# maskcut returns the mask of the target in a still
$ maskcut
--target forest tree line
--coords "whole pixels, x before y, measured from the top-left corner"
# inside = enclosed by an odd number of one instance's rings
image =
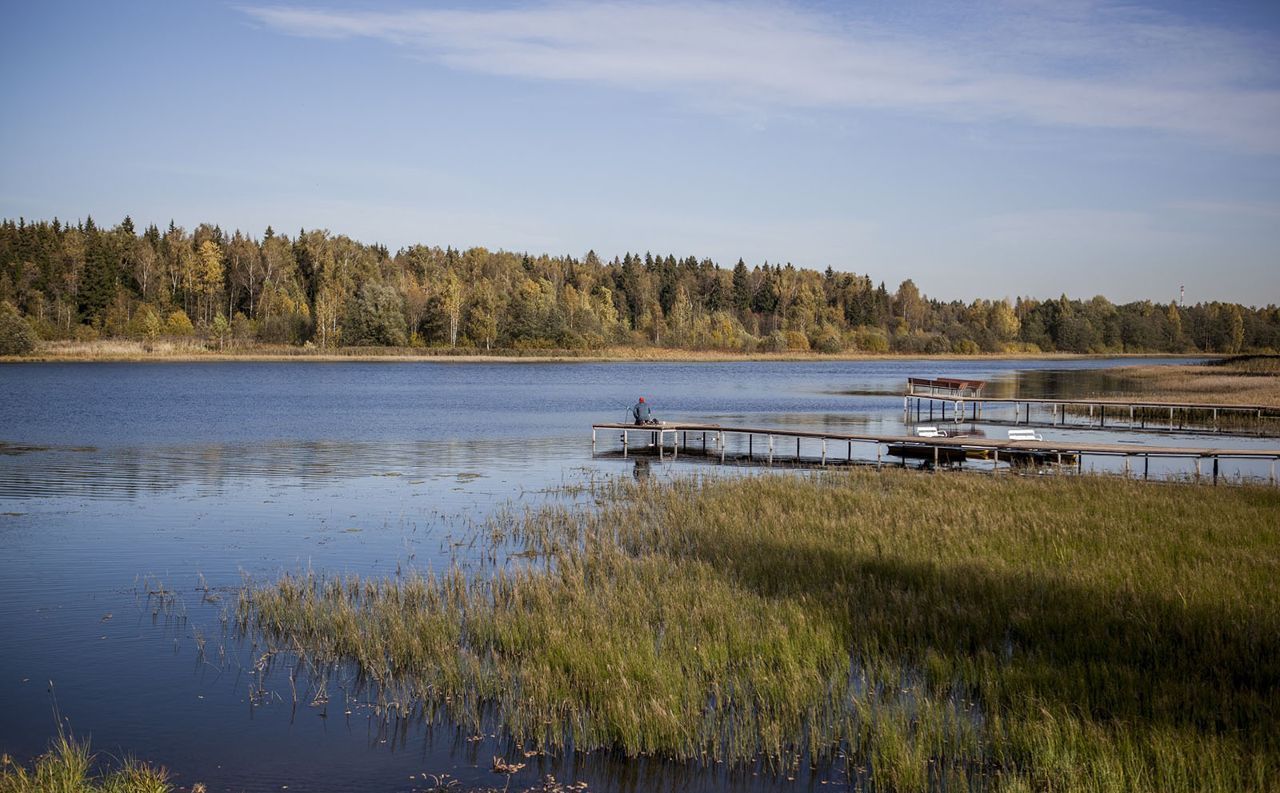
[[[765,263],[722,267],[706,258],[631,253],[605,261],[592,251],[581,258],[417,245],[395,252],[321,230],[301,231],[293,238],[268,228],[260,238],[202,223],[191,232],[174,225],[137,229],[128,217],[112,228],[100,227],[90,218],[73,225],[55,221],[0,221],[0,319],[12,333],[49,340],[64,339],[198,337],[218,346],[257,343],[316,346],[400,346],[495,350],[651,347],[742,352],[774,351],[952,353],[1063,351],[1081,353],[1148,352],[1234,352],[1280,349],[1280,308],[1215,302],[1184,306],[1143,300],[1116,306],[1105,298],[944,301],[929,298],[909,279],[891,291],[866,275]]]

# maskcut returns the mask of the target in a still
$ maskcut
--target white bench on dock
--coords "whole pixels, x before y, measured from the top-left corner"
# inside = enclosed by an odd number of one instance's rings
[[[934,426],[920,426],[922,427],[917,427],[915,433],[917,437],[938,438],[943,438],[947,437],[947,433]]]
[[[1044,441],[1043,437],[1032,429],[1010,429],[1008,432],[1008,439],[1011,441]]]

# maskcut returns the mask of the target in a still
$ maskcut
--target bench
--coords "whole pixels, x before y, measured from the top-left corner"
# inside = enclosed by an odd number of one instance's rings
[[[943,437],[947,437],[947,433],[933,426],[922,426],[916,428],[915,435],[919,437],[927,437],[932,438]]]
[[[1010,429],[1008,432],[1008,439],[1012,441],[1043,441],[1043,437],[1032,429]]]

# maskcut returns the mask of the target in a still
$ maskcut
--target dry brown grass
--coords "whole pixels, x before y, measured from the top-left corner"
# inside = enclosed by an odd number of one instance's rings
[[[209,354],[204,341],[193,339],[164,339],[151,342],[121,339],[108,339],[89,341],[53,341],[40,343],[34,352],[21,358],[25,360],[94,361],[121,361],[204,357]]]
[[[1280,408],[1280,357],[1273,356],[1263,357],[1259,356],[1197,365],[1166,365],[1117,368],[1114,372],[1127,383],[1123,392],[1110,395],[1115,398],[1127,397],[1182,402],[1197,402],[1209,404],[1253,404]]]
[[[940,360],[1067,359],[1098,357],[1065,353],[956,355],[952,354],[932,355],[850,352],[830,355],[810,352],[752,353],[646,347],[614,347],[592,350],[531,349],[485,351],[471,348],[349,347],[335,349],[234,342],[219,351],[215,343],[200,339],[164,339],[153,342],[117,339],[90,341],[52,341],[40,343],[34,352],[25,356],[0,356],[2,362],[29,361],[168,361],[172,362],[226,360],[333,362],[351,360],[395,362],[404,361],[495,362],[624,361],[691,362],[863,360],[910,360],[924,358]]]

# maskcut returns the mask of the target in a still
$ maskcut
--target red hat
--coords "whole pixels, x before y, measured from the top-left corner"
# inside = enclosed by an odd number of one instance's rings
[[[641,396],[638,401],[642,403],[645,401],[643,396]]]

